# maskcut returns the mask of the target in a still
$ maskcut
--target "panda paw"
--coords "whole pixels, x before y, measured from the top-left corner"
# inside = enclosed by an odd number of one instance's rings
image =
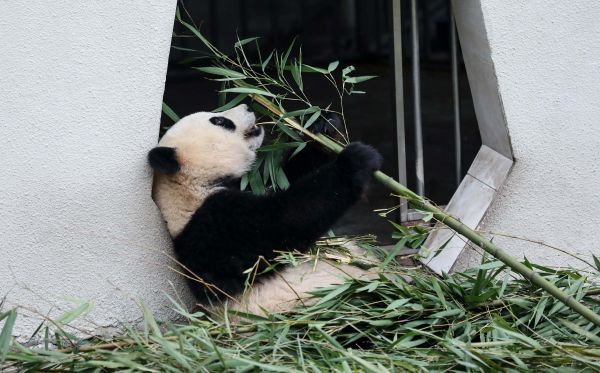
[[[321,133],[333,138],[338,138],[342,132],[344,134],[344,125],[341,116],[336,113],[332,112],[325,112],[309,127],[309,131],[315,134],[321,134]]]
[[[371,179],[373,173],[381,167],[383,158],[379,152],[371,146],[359,142],[355,142],[348,145],[339,155],[336,161],[344,177],[349,177],[353,186],[363,190]]]

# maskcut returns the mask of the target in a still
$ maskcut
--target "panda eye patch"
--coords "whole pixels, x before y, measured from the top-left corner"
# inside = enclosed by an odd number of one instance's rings
[[[231,131],[235,131],[236,127],[234,123],[231,120],[221,116],[217,117],[213,117],[208,120],[213,124],[217,126],[220,126],[226,129]]]

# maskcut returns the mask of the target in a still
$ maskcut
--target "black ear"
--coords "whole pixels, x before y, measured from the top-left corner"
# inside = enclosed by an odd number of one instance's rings
[[[174,174],[180,170],[180,166],[176,158],[176,152],[175,148],[169,147],[154,147],[148,154],[148,160],[151,167],[156,171],[160,173],[169,175]]]

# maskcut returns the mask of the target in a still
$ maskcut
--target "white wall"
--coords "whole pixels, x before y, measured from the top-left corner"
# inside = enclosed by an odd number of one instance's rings
[[[515,163],[507,181],[489,211],[480,228],[538,240],[581,255],[600,254],[600,3],[595,0],[576,1],[544,0],[482,0],[482,9],[515,158]],[[532,261],[556,265],[582,265],[575,260],[556,251],[534,243],[496,236],[495,242],[515,255],[525,255]],[[455,268],[462,268],[477,261],[479,257],[466,248]]]
[[[7,296],[7,306],[18,305],[27,310],[57,315],[65,297],[76,297],[96,301],[96,309],[89,320],[98,325],[109,325],[117,320],[134,320],[141,315],[132,299],[144,300],[161,316],[167,316],[167,302],[161,292],[170,290],[169,282],[176,278],[166,266],[168,259],[160,252],[170,248],[161,218],[151,199],[151,171],[146,164],[146,153],[157,141],[162,97],[175,9],[176,0],[92,1],[57,0],[53,1],[34,0],[30,1],[2,1],[0,7],[0,120],[2,144],[0,163],[0,298]],[[24,336],[38,325],[36,320],[20,317],[16,332]]]

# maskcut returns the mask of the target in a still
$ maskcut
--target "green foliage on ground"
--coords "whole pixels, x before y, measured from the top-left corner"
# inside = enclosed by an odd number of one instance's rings
[[[18,310],[0,311],[0,318],[4,323],[0,338],[0,358],[7,371],[32,372],[45,371],[99,372],[124,371],[175,372],[245,372],[390,371],[507,371],[518,372],[541,371],[594,371],[600,369],[600,329],[527,281],[516,277],[499,261],[485,261],[476,268],[441,277],[434,275],[419,267],[408,268],[390,260],[377,268],[378,277],[369,281],[353,280],[314,293],[316,303],[301,307],[289,314],[274,314],[267,317],[245,314],[191,312],[174,302],[173,306],[183,319],[176,323],[156,321],[148,309],[143,306],[144,324],[142,328],[127,327],[120,337],[108,340],[75,336],[69,324],[90,309],[85,302],[55,320],[42,322],[34,337],[40,342],[37,347],[27,347],[11,339],[10,335]],[[553,269],[525,262],[548,280],[597,312],[600,308],[597,267],[588,272],[571,269]],[[322,246],[312,254],[284,254],[279,260],[288,263],[300,263],[304,261],[346,259],[333,253],[330,244],[321,241]],[[355,257],[357,265],[372,266]]]

